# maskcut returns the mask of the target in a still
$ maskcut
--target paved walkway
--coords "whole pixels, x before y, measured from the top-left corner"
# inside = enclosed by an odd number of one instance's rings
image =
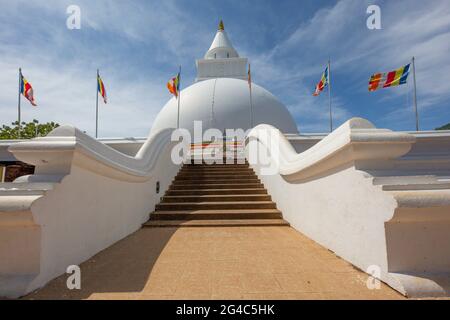
[[[25,297],[25,299],[402,299],[403,297],[383,283],[380,290],[369,290],[366,286],[367,275],[357,270],[340,258],[289,227],[225,227],[223,228],[166,228],[142,229],[100,253],[81,265],[82,275],[82,289],[70,291],[66,287],[67,274],[59,277],[40,290]]]

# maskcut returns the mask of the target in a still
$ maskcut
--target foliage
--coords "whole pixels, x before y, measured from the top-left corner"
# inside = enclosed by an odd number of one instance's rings
[[[33,119],[33,121],[28,123],[24,122],[21,123],[20,130],[19,129],[18,121],[13,122],[12,126],[8,126],[4,125],[0,128],[0,140],[26,139],[30,139],[36,137],[40,137],[45,136],[54,129],[60,125],[53,122],[43,123],[45,124],[39,124],[39,120]]]
[[[437,130],[450,130],[450,123],[447,124],[441,127],[434,129]]]

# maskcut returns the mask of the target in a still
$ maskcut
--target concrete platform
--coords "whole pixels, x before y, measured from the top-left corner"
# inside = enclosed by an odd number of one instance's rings
[[[368,276],[290,227],[265,227],[148,228],[144,228],[103,251],[81,265],[81,290],[68,290],[66,286],[67,274],[59,277],[40,290],[28,295],[23,299],[404,299],[402,296],[384,284],[379,289],[369,290],[366,285]]]

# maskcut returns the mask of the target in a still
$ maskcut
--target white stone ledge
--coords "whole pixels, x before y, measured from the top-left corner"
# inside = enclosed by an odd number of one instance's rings
[[[392,191],[391,193],[397,201],[398,207],[415,208],[422,208],[441,207],[450,206],[450,189],[446,189],[444,190],[416,190]],[[450,210],[448,213],[449,220],[450,218]]]
[[[45,175],[62,176],[70,171],[72,163],[96,173],[116,179],[130,181],[146,181],[150,176],[160,152],[170,141],[170,136],[173,129],[167,129],[163,130],[144,143],[135,158],[119,152],[89,136],[72,126],[61,126],[50,133],[47,137],[39,138],[11,145],[8,150],[19,160],[36,166],[35,176]]]
[[[360,160],[395,159],[407,153],[415,141],[414,137],[408,134],[393,132],[389,130],[375,128],[369,121],[359,118],[352,118],[311,148],[301,153],[297,154],[285,136],[277,129],[269,125],[259,125],[250,132],[247,138],[247,144],[256,139],[271,152],[269,136],[276,137],[279,147],[278,159],[273,159],[277,164],[279,173],[288,180],[299,182],[325,173],[330,170],[355,161]],[[248,161],[252,162],[252,156]]]

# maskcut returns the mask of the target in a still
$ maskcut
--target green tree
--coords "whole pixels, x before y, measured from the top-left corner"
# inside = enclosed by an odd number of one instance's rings
[[[447,124],[441,127],[434,129],[437,130],[450,130],[450,123]]]
[[[24,122],[21,123],[20,132],[19,136],[19,128],[18,121],[16,121],[11,124],[12,126],[3,125],[0,129],[0,140],[26,139],[45,136],[55,128],[59,127],[59,124],[51,122],[40,124],[38,120],[33,119],[33,121],[28,123]]]

